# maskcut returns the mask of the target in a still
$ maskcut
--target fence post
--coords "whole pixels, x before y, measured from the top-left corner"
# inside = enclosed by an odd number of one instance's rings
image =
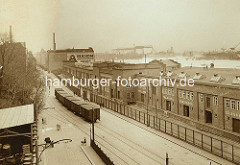
[[[180,126],[178,125],[177,124],[178,128],[178,138],[180,138]]]
[[[185,142],[186,140],[186,130],[187,130],[185,126]]]
[[[195,139],[194,136],[195,138],[194,130],[193,131],[193,143],[195,146]]]
[[[140,119],[140,111],[138,111],[139,113],[139,122],[141,122]]]
[[[202,147],[203,149],[203,134],[201,134]]]
[[[172,125],[172,121],[171,124],[171,135],[173,135]]]
[[[145,123],[145,111],[144,113],[144,125]]]
[[[166,165],[169,165],[169,162],[168,153],[166,153]]]
[[[223,157],[223,143],[221,139],[221,157]]]
[[[211,141],[211,154],[212,152],[212,137],[210,137]]]
[[[166,119],[165,121],[165,130],[164,130],[166,134]]]
[[[120,113],[122,116],[122,106],[120,102]]]
[[[234,146],[232,144],[232,162],[234,162]]]
[[[125,114],[125,104],[124,106],[124,116]]]
[[[137,116],[136,109],[135,110],[135,120],[137,120]]]
[[[155,129],[155,116],[153,116],[153,126]]]
[[[161,121],[159,117],[159,129],[161,132]]]

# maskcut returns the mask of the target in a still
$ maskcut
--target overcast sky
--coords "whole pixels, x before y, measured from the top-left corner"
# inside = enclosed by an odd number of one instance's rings
[[[29,49],[35,52],[43,48],[46,50],[52,48],[52,32],[56,33],[57,49],[72,48],[83,48],[92,47],[97,52],[111,51],[111,49],[125,47],[132,47],[135,45],[152,45],[156,50],[161,51],[165,50],[173,46],[175,51],[194,50],[202,50],[206,51],[216,49],[233,47],[240,42],[240,0],[0,0],[0,32],[8,32],[9,25],[13,25],[13,32],[15,41],[25,41]]]

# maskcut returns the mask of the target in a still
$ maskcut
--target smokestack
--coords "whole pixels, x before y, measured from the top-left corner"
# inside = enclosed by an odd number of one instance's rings
[[[53,33],[53,50],[56,50],[56,46],[55,37],[55,33]]]
[[[10,24],[9,35],[9,42],[12,43],[13,42],[12,33],[12,26]]]

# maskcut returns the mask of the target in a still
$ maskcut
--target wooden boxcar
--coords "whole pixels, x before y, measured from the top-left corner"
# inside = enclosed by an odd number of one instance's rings
[[[73,101],[78,101],[79,99],[75,97],[71,96],[73,97],[66,97],[65,100],[65,105],[69,110],[73,111],[72,106],[73,103],[74,105]]]
[[[81,116],[82,116],[81,105],[88,104],[86,102],[79,100],[77,101],[72,101],[72,103],[73,103],[71,108],[76,115]]]
[[[67,94],[67,92],[63,91],[55,91],[55,95],[58,100],[59,100],[60,94]]]
[[[55,95],[58,100],[59,93],[61,92],[65,92],[66,93],[62,88],[55,88]]]
[[[81,113],[83,117],[87,120],[92,122],[93,121],[97,122],[96,121],[98,118],[100,121],[100,107],[97,105],[90,103],[86,104],[81,105]],[[94,112],[94,114],[91,113]]]
[[[59,99],[58,100],[65,106],[66,106],[65,101],[67,97],[71,97],[73,96],[67,93],[59,93]]]

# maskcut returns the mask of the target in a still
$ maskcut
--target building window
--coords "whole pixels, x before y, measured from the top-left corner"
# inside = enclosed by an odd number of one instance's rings
[[[127,99],[130,99],[130,93],[127,93]]]
[[[170,89],[172,90],[171,93],[172,91],[172,96],[174,96],[174,88]]]
[[[141,93],[141,102],[144,102],[144,95],[145,94]]]
[[[186,94],[184,90],[182,93],[182,98],[186,98]]]
[[[213,99],[213,103],[214,105],[218,105],[218,97],[214,96]]]
[[[236,109],[236,105],[234,100],[232,101],[231,102],[231,108],[235,110]]]
[[[183,115],[187,117],[189,117],[189,106],[185,105],[183,107]]]
[[[210,108],[210,97],[206,97],[207,108]]]
[[[194,100],[194,95],[192,91],[190,94],[190,100]]]
[[[111,98],[114,98],[114,94],[113,96],[114,93],[112,88],[111,91]]]
[[[135,97],[135,93],[133,91],[131,94],[131,98],[134,98]]]
[[[167,94],[167,88],[165,87],[162,88],[162,93],[165,94]]]
[[[205,111],[206,123],[210,123],[211,125],[212,121],[212,112],[210,111]]]
[[[240,110],[240,101],[238,101],[237,104],[237,110]]]
[[[200,94],[200,102],[203,102],[203,94]]]
[[[117,96],[118,99],[120,99],[120,91],[118,91]]]
[[[228,108],[230,108],[230,101],[231,100],[227,99],[225,101],[225,106]]]
[[[156,87],[154,86],[152,86],[152,94],[156,94]]]
[[[179,98],[182,98],[182,92],[183,91],[179,90]]]
[[[168,94],[171,95],[171,88],[168,88]]]
[[[186,95],[186,99],[187,99],[191,98],[189,96],[189,92],[187,90]]]

